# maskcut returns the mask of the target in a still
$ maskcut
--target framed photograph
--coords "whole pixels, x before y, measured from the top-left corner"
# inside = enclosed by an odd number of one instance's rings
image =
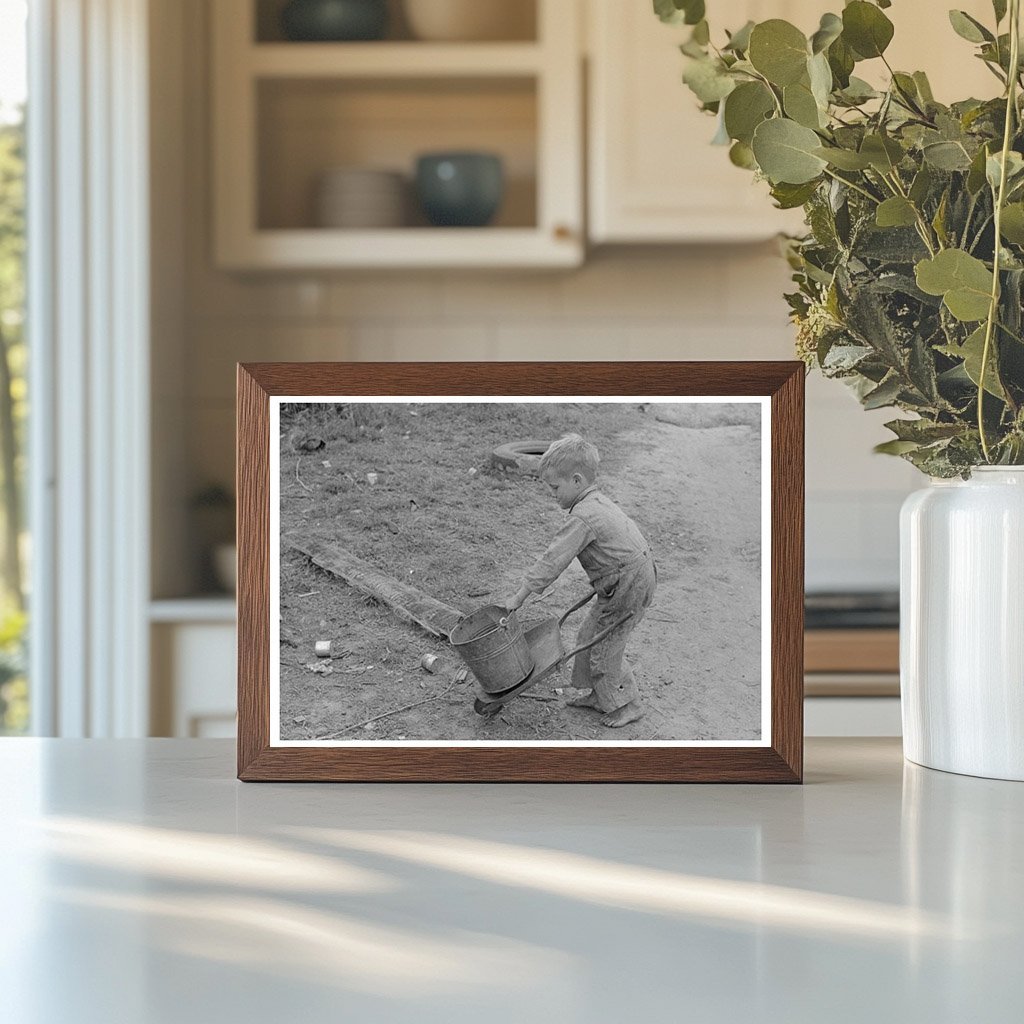
[[[800,782],[802,777],[803,522],[803,365],[797,362],[637,363],[337,363],[247,364],[238,367],[238,773],[241,780],[377,781]]]

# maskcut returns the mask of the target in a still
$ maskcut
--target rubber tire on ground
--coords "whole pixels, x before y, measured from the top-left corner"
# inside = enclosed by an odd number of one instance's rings
[[[504,444],[493,450],[491,458],[494,465],[506,468],[534,474],[538,473],[542,455],[550,445],[550,441],[544,440],[524,440]]]

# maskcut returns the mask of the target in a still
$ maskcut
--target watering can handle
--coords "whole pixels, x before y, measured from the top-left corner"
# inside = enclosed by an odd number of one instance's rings
[[[634,612],[629,612],[616,622],[602,630],[593,637],[587,642],[562,656],[558,663],[559,665],[563,664],[576,655],[591,648],[605,638],[616,629],[621,626],[633,616]]]
[[[578,601],[565,612],[561,616],[558,623],[559,629],[563,625],[566,619],[574,612],[578,610],[588,603],[596,594],[597,590],[591,590],[591,592]]]

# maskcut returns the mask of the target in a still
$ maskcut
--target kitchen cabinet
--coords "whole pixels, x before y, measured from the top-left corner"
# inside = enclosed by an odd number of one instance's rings
[[[798,231],[803,221],[798,211],[774,210],[766,184],[754,182],[750,173],[730,164],[727,148],[710,145],[716,130],[715,120],[700,111],[692,94],[680,81],[684,62],[677,46],[689,36],[689,27],[664,25],[654,16],[649,3],[624,3],[619,0],[588,0],[588,220],[590,240],[595,243],[630,242],[701,242],[765,240],[782,231]],[[805,13],[821,9],[821,0],[745,0],[716,5],[711,1],[708,14],[714,35],[742,26],[747,20],[777,17],[817,24],[817,14],[808,18]]]
[[[151,636],[151,735],[185,738],[225,738],[235,736],[236,708],[236,611],[234,599],[227,596],[153,601],[150,608]]]
[[[677,46],[688,37],[688,27],[663,25],[652,13],[650,3],[615,0],[588,0],[588,231],[592,243],[752,241],[803,229],[801,211],[776,211],[764,183],[754,182],[750,173],[730,164],[726,148],[709,145],[716,129],[715,120],[700,112],[692,95],[680,81],[684,63]],[[928,72],[937,98],[944,101],[997,94],[998,84],[973,56],[971,45],[954,34],[944,8],[924,0],[902,0],[886,11],[897,31],[887,56],[894,67]],[[816,29],[822,12],[844,6],[820,0],[709,0],[707,7],[713,38],[721,38],[723,29],[738,29],[748,20],[787,18],[808,34]],[[858,75],[879,84],[888,75],[880,60],[858,64]],[[958,5],[986,23],[993,21],[989,0],[970,0]]]
[[[382,267],[529,267],[577,265],[583,258],[581,65],[578,4],[564,0],[511,0],[535,8],[533,39],[484,42],[425,43],[402,36],[373,42],[293,42],[282,39],[278,27],[279,0],[218,0],[211,8],[213,38],[212,115],[214,246],[217,265],[231,269]],[[494,224],[482,228],[430,227],[411,201],[403,226],[351,229],[318,226],[313,197],[324,174],[341,167],[399,172],[410,180],[418,154],[459,150],[493,151],[503,159],[506,180],[505,197]]]

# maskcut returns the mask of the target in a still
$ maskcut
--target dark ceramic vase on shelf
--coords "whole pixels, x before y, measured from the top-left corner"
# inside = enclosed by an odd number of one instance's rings
[[[504,177],[502,159],[495,154],[476,152],[447,152],[422,155],[417,161],[416,174],[416,190],[423,210],[432,225],[448,227],[481,227],[489,223],[496,215],[504,194]]]
[[[366,41],[382,39],[387,27],[387,0],[290,0],[282,10],[281,19],[282,28],[286,38],[293,41]]]

